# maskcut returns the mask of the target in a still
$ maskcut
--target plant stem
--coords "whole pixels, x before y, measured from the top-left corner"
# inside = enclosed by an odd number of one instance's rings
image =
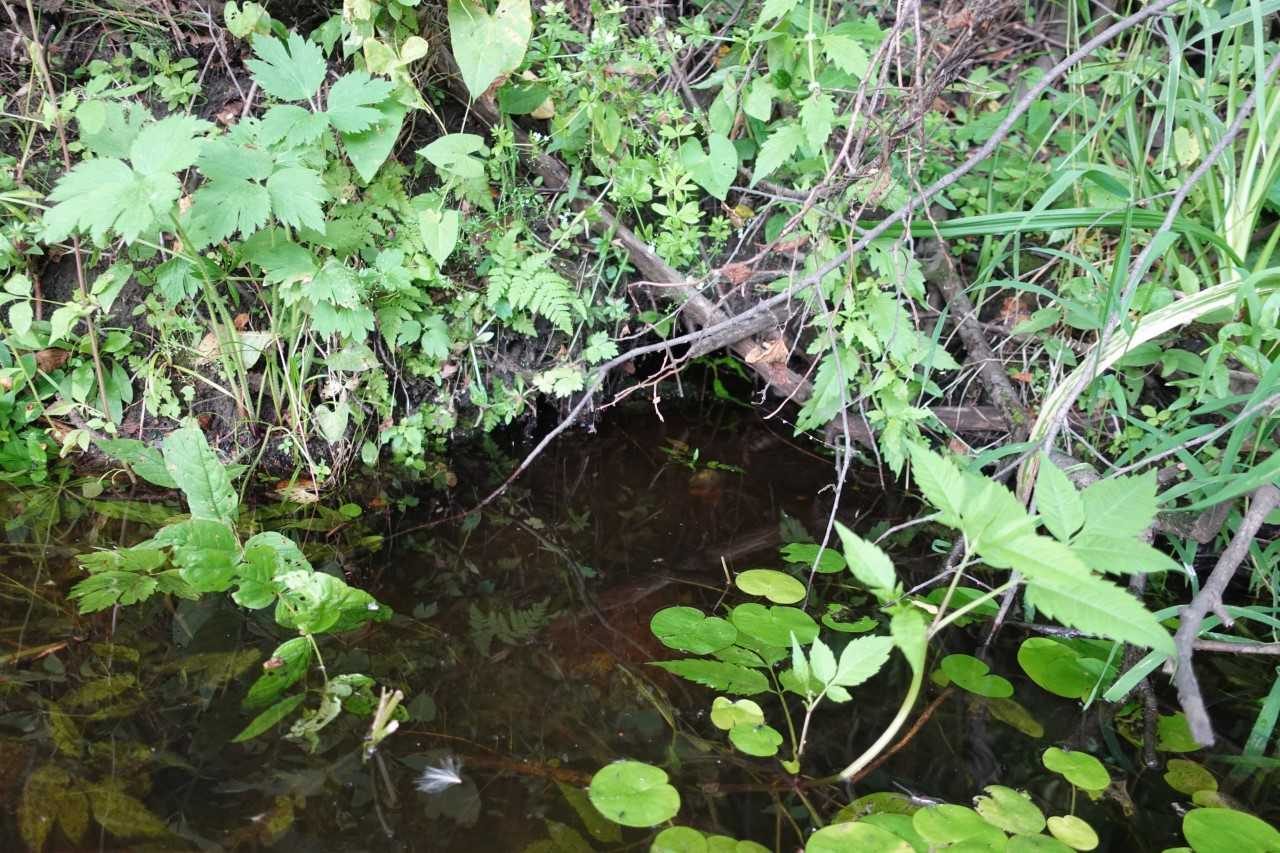
[[[839,773],[826,779],[818,780],[813,784],[821,784],[839,781],[843,782],[851,779],[874,760],[890,743],[909,717],[922,686],[924,670],[922,665],[913,675],[910,685],[898,712],[876,741],[857,758]]]

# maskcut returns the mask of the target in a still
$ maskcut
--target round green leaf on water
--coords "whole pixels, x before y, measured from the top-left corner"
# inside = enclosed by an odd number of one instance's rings
[[[888,831],[908,842],[915,851],[926,851],[930,848],[928,842],[915,831],[911,817],[904,814],[879,813],[860,818],[860,822],[879,827]]]
[[[717,696],[713,701],[710,717],[713,724],[719,729],[726,731],[730,730],[739,724],[759,724],[764,722],[765,717],[762,709],[757,703],[749,699],[739,699],[735,701],[723,696]]]
[[[1188,795],[1192,795],[1200,791],[1215,791],[1219,788],[1215,777],[1206,769],[1198,763],[1183,759],[1171,759],[1168,763],[1166,772],[1164,776],[1165,781],[1175,790]]]
[[[750,595],[763,597],[777,604],[792,604],[803,600],[807,594],[805,585],[790,575],[776,570],[766,569],[751,569],[738,574],[735,579],[735,585],[742,591]]]
[[[941,804],[922,809],[913,816],[913,827],[925,839],[933,844],[946,844],[970,840],[995,843],[1004,841],[1004,833],[989,823],[973,809],[951,804]]]
[[[1018,663],[1027,675],[1039,686],[1049,692],[1065,698],[1080,699],[1090,695],[1098,682],[1103,663],[1084,656],[1077,650],[1055,639],[1042,637],[1032,637],[1022,642],[1017,654]]]
[[[677,826],[665,829],[654,838],[650,848],[650,853],[706,853],[709,849],[707,838],[699,831],[689,827]]]
[[[781,548],[781,556],[787,563],[803,565],[807,567],[813,566],[816,558],[817,562],[816,571],[819,573],[836,573],[842,571],[846,568],[846,562],[843,556],[837,551],[829,547],[819,552],[819,545],[810,543],[791,543]]]
[[[708,844],[708,853],[769,853],[768,849],[758,843],[747,840],[739,840],[723,835],[712,835],[707,838]]]
[[[1074,850],[1083,851],[1090,851],[1096,849],[1099,843],[1099,837],[1089,823],[1078,817],[1072,815],[1050,817],[1047,822],[1048,831],[1056,838]]]
[[[943,658],[940,665],[941,669],[955,685],[971,693],[990,698],[1007,698],[1013,695],[1013,686],[1007,679],[991,673],[987,664],[974,656],[963,654],[951,654]]]
[[[806,853],[912,853],[913,848],[904,840],[885,829],[860,821],[830,825],[819,830],[811,836],[805,848]]]
[[[909,797],[898,792],[874,792],[858,798],[842,808],[832,819],[830,823],[837,823],[857,820],[866,815],[883,814],[895,814],[911,816],[922,808]]]
[[[719,617],[708,617],[695,607],[675,606],[658,611],[651,619],[650,630],[667,647],[696,654],[709,654],[730,646],[737,637],[737,630],[725,620]]]
[[[1192,735],[1185,714],[1178,712],[1171,715],[1160,715],[1157,725],[1157,742],[1156,747],[1159,751],[1179,753],[1195,752],[1202,748]]]
[[[640,828],[654,826],[674,817],[680,806],[680,796],[676,789],[667,783],[668,775],[659,768],[636,761],[619,761],[602,768],[592,778],[588,792],[591,802],[603,816],[621,825]]]
[[[740,631],[766,645],[787,648],[791,648],[791,636],[793,632],[800,645],[809,645],[819,634],[818,624],[805,612],[794,607],[784,606],[767,607],[756,603],[746,603],[735,607],[730,615],[730,621]]]
[[[981,796],[976,799],[975,809],[987,822],[1011,834],[1038,834],[1045,826],[1045,816],[1026,794],[1005,786],[991,785],[985,789],[987,796]]]
[[[986,704],[992,717],[1011,726],[1026,735],[1033,738],[1040,738],[1044,736],[1044,727],[1023,705],[1012,699],[991,699]]]
[[[1022,834],[1011,837],[1004,848],[1005,853],[1070,853],[1071,849],[1060,841],[1050,836],[1029,834]]]
[[[775,755],[783,740],[782,735],[775,729],[765,724],[756,724],[740,723],[732,727],[729,733],[730,740],[738,750],[752,756],[761,757],[769,757]]]
[[[1087,753],[1060,749],[1055,746],[1045,750],[1042,761],[1045,767],[1064,776],[1075,787],[1090,791],[1101,791],[1109,785],[1111,780],[1106,769],[1099,760]]]
[[[1183,835],[1196,853],[1273,853],[1280,848],[1280,831],[1255,816],[1243,812],[1225,808],[1201,808],[1192,810],[1184,816],[1182,827]]]

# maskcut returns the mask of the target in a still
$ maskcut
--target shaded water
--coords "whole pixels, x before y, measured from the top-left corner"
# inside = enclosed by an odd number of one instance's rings
[[[775,760],[745,760],[706,719],[713,693],[643,664],[678,656],[656,643],[647,627],[653,611],[680,602],[713,609],[726,590],[726,570],[779,566],[778,543],[819,532],[829,504],[830,463],[756,422],[721,410],[711,418],[639,417],[565,440],[480,519],[405,535],[390,534],[380,515],[390,498],[371,483],[356,501],[368,510],[355,521],[331,510],[263,508],[256,520],[302,541],[316,568],[344,574],[396,610],[395,620],[321,642],[329,673],[362,672],[403,691],[412,716],[367,764],[359,752],[368,721],[343,718],[325,730],[315,755],[272,733],[241,745],[228,742],[250,719],[239,700],[283,634],[266,613],[245,613],[221,595],[195,602],[155,602],[84,618],[63,597],[80,574],[72,558],[90,548],[137,541],[177,508],[153,501],[88,500],[76,489],[9,496],[0,608],[0,850],[25,848],[20,825],[44,827],[48,849],[517,850],[644,849],[650,833],[613,827],[594,815],[582,792],[595,769],[624,756],[665,766],[684,795],[680,823],[794,850],[810,820]],[[1102,756],[1121,785],[1095,803],[1079,796],[1076,809],[1103,835],[1103,849],[1156,850],[1178,843],[1179,797],[1153,771],[1137,772],[1137,752],[1114,723],[1042,691],[1022,675],[1013,656],[1021,635],[1009,629],[992,668],[1012,680],[1031,723],[949,693],[901,751],[855,789],[817,788],[805,794],[822,815],[863,794],[884,790],[963,803],[992,782],[1028,789],[1048,814],[1068,811],[1073,792],[1038,763],[1044,747],[1064,743]],[[854,703],[819,713],[803,770],[815,776],[835,771],[874,739],[899,703],[907,674],[896,664],[855,691]],[[866,472],[850,483],[840,515],[862,532],[908,519],[917,509]],[[890,548],[900,569],[923,581],[941,566],[940,545],[906,535]],[[424,768],[461,759],[463,783],[429,796],[414,785]],[[1242,802],[1275,821],[1276,796],[1259,784],[1233,792]],[[1233,661],[1219,676],[1228,691],[1267,668]],[[459,472],[459,491],[482,491],[501,466]],[[1230,699],[1222,708],[1227,743],[1244,740],[1253,711],[1230,721]],[[852,618],[875,611],[854,589],[835,589],[828,596],[853,607]],[[959,632],[947,651],[973,651],[972,639]]]

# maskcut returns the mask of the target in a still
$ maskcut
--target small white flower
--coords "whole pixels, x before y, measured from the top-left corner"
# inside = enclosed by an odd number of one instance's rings
[[[418,790],[428,794],[438,794],[455,785],[462,784],[460,773],[462,766],[461,760],[451,755],[446,755],[438,767],[427,766],[417,780],[416,786]]]

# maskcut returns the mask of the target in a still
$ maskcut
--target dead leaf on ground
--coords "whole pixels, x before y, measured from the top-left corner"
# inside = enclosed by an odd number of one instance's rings
[[[720,272],[725,278],[735,286],[740,285],[745,282],[751,277],[752,271],[751,267],[744,263],[738,262],[734,262],[721,267]]]
[[[774,364],[786,362],[789,356],[789,348],[784,338],[780,336],[762,344],[757,344],[745,357],[745,361],[749,364]]]

